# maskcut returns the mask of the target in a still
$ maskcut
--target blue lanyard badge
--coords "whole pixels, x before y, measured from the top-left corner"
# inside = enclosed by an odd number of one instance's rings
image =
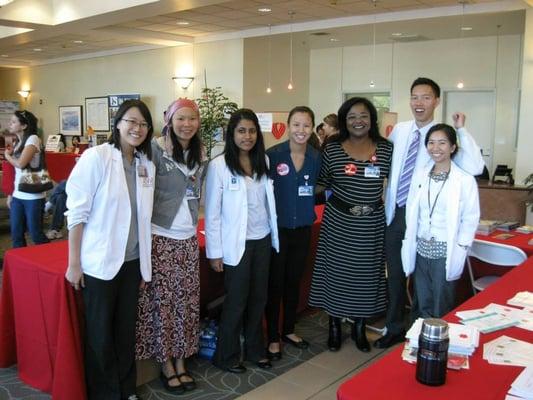
[[[303,196],[314,196],[314,188],[313,186],[308,184],[309,175],[304,175],[305,183],[304,185],[300,185],[298,188],[298,196],[302,197]]]
[[[239,190],[239,185],[237,177],[233,176],[230,176],[229,186],[229,190],[231,191],[235,191]]]

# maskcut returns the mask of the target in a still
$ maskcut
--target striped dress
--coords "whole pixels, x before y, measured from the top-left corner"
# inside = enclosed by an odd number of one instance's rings
[[[310,306],[321,308],[333,317],[369,317],[386,311],[386,287],[384,246],[385,226],[384,208],[382,203],[369,216],[354,216],[337,209],[328,201],[325,210],[318,245],[309,302]],[[365,177],[365,167],[372,165],[372,160],[361,161],[351,158],[343,149],[340,143],[336,142],[331,143],[325,148],[320,175],[317,184],[331,189],[337,198],[349,204],[371,204],[382,201],[384,180],[389,176],[393,145],[387,141],[380,141],[377,145],[375,157],[373,164],[379,168],[379,177]],[[353,175],[353,165],[357,167]]]

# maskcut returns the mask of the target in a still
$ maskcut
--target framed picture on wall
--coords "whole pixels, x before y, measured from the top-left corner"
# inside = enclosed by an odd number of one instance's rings
[[[85,114],[86,125],[87,129],[90,125],[95,132],[108,132],[110,127],[109,116],[108,97],[107,96],[103,97],[93,97],[85,98]]]
[[[82,105],[77,105],[75,106],[59,106],[59,133],[66,135],[77,135],[81,136],[83,132],[83,128]]]

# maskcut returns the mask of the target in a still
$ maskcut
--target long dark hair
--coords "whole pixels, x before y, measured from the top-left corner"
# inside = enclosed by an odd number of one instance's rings
[[[224,155],[225,160],[228,167],[233,174],[244,176],[245,172],[242,167],[239,160],[239,149],[235,143],[234,137],[237,126],[241,120],[248,120],[254,123],[257,133],[257,139],[255,144],[249,153],[252,169],[252,173],[256,173],[258,179],[267,173],[268,169],[266,164],[264,142],[257,116],[252,110],[243,108],[237,110],[232,114],[228,123]]]
[[[167,126],[165,134],[170,136],[170,139],[173,146],[172,157],[177,163],[186,164],[191,171],[196,165],[200,165],[202,160],[202,152],[203,146],[200,136],[201,119],[199,124],[198,129],[194,135],[189,141],[188,154],[187,160],[185,160],[184,154],[184,150],[173,129],[172,123],[172,119],[175,113],[175,111],[166,127]],[[200,118],[199,111],[195,110],[199,118]]]
[[[374,143],[387,140],[381,136],[379,132],[379,128],[377,120],[377,111],[372,102],[365,98],[361,97],[354,97],[345,101],[338,110],[338,117],[339,131],[338,135],[335,135],[335,141],[342,142],[348,139],[349,136],[349,132],[347,128],[346,119],[348,113],[353,106],[357,104],[363,104],[370,114],[370,120],[371,124],[369,132],[369,136]]]
[[[37,119],[35,115],[29,111],[25,110],[20,111],[15,111],[14,114],[16,116],[20,123],[26,125],[24,132],[19,145],[16,148],[13,155],[18,158],[22,152],[26,143],[28,139],[31,135],[37,135]]]
[[[139,100],[125,100],[120,106],[116,114],[111,135],[108,141],[109,144],[113,144],[118,150],[121,150],[120,139],[120,133],[118,127],[118,125],[125,113],[130,109],[136,107],[138,109],[148,125],[149,125],[147,135],[145,139],[136,149],[136,150],[145,154],[150,161],[151,159],[151,138],[153,134],[153,126],[151,114],[145,103]]]

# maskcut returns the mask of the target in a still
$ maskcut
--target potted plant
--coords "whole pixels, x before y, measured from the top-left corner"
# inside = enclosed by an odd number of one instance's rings
[[[206,87],[202,90],[202,96],[197,101],[199,107],[201,119],[200,135],[206,150],[207,159],[211,159],[211,153],[213,148],[217,142],[223,139],[221,134],[218,141],[215,137],[222,133],[228,121],[227,116],[239,109],[236,103],[229,100],[222,92],[221,87],[210,88]]]

